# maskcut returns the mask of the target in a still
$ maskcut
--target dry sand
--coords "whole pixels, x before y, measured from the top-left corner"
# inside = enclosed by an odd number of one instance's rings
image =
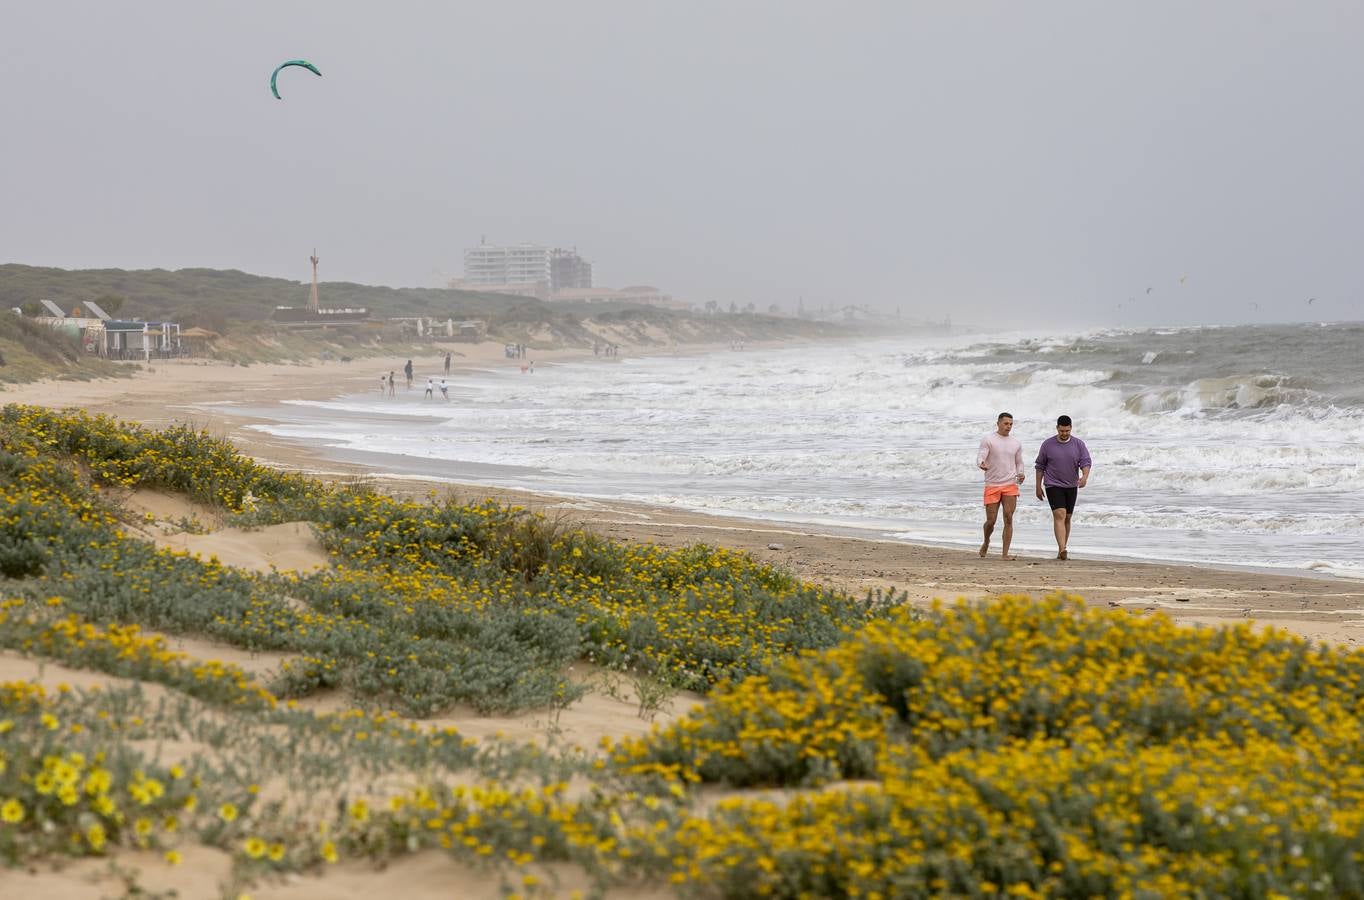
[[[974,551],[830,534],[807,527],[716,517],[626,502],[590,501],[405,479],[374,479],[392,492],[413,495],[452,492],[467,499],[491,496],[583,524],[611,538],[676,546],[700,542],[742,549],[812,580],[860,593],[893,589],[913,604],[1012,593],[1041,595],[1059,591],[1140,614],[1158,610],[1193,626],[1252,620],[1322,641],[1355,644],[1364,640],[1364,583],[1244,570],[1084,559],[1082,548],[1069,562],[1023,556],[1014,561],[979,557]],[[250,419],[230,415],[223,407],[196,407],[205,401],[232,400],[261,405],[297,398],[319,399],[377,389],[379,371],[402,371],[403,359],[242,367],[191,360],[157,363],[127,379],[6,386],[0,402],[81,408],[155,426],[184,421],[230,439],[246,454],[265,462],[331,479],[373,475],[359,466],[326,460],[311,448],[249,431]],[[224,528],[211,512],[172,495],[143,491],[119,498],[144,520],[140,530],[145,539],[246,569],[311,569],[329,562],[307,525],[291,523],[250,531]],[[323,879],[304,878],[252,890],[257,898],[360,897],[395,887],[410,897],[497,897],[497,881],[442,854],[424,853],[398,861],[382,872],[357,864],[343,864]],[[435,724],[453,725],[466,734],[543,741],[551,734],[589,749],[603,736],[618,737],[648,730],[626,683],[606,689],[599,674],[584,667],[573,676],[597,687],[580,703],[563,711],[553,728],[544,710],[503,718],[482,717],[460,709]],[[181,897],[215,897],[230,861],[220,852],[198,847],[174,870],[152,855],[121,853],[118,864],[138,870],[144,888],[178,890]],[[70,864],[62,872],[0,872],[0,895],[69,898],[106,896],[119,883],[106,862],[88,860]],[[51,687],[63,682],[81,687],[118,680],[0,652],[0,680],[33,678]],[[259,677],[268,676],[287,656],[251,653],[193,638],[167,636],[171,647],[199,658],[236,663]],[[503,356],[501,344],[451,345],[454,367],[520,366]],[[658,722],[675,718],[702,698],[685,694],[658,715]],[[441,356],[415,360],[419,391],[427,373],[441,371]],[[583,356],[582,352],[534,353],[538,366]],[[346,708],[346,697],[318,697],[310,705],[320,710]],[[584,886],[580,874],[565,868],[563,888]],[[1083,548],[1083,511],[1076,520],[1077,547]],[[610,896],[647,896],[627,889]]]
[[[405,900],[494,900],[506,896],[497,874],[468,865],[439,850],[426,850],[397,858],[382,868],[365,861],[342,861],[322,874],[294,875],[256,885],[241,894],[224,894],[223,885],[229,881],[233,861],[226,851],[190,844],[179,849],[183,858],[177,866],[168,865],[159,853],[148,851],[120,851],[107,857],[60,861],[60,867],[42,867],[32,871],[0,870],[0,897],[16,900],[109,900],[116,897],[172,896],[180,900],[220,900],[224,897],[248,896],[254,900],[370,900],[377,894],[400,896]],[[591,896],[589,879],[581,870],[566,864],[551,864],[536,870],[555,897]],[[603,896],[605,900],[659,900],[674,895],[665,889],[633,886],[610,889]],[[127,892],[130,874],[143,893]]]

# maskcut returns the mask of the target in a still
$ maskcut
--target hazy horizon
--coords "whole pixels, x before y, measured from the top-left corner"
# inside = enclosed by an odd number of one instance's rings
[[[316,246],[323,280],[420,287],[461,274],[463,249],[480,241],[576,246],[605,286],[648,283],[691,303],[871,305],[913,317],[1012,325],[1127,325],[1364,319],[1364,276],[1357,211],[1364,199],[1364,124],[1355,112],[1364,75],[1364,6],[1344,2],[1149,4],[1127,10],[1068,3],[926,7],[887,3],[526,3],[492,6],[144,2],[132,8],[59,2],[7,8],[0,110],[5,126],[0,261],[66,268],[228,268],[304,282]],[[285,69],[276,101],[267,84],[275,64],[308,58],[324,75]]]

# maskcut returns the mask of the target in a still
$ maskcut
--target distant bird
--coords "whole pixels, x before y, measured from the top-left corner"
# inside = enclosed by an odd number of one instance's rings
[[[1186,273],[1185,275],[1183,275],[1179,278],[1179,282],[1182,286],[1183,285],[1188,277]]]
[[[1309,305],[1315,302],[1316,297],[1311,297],[1313,298],[1309,298],[1307,302]]]
[[[1253,309],[1258,311],[1260,307],[1258,303],[1253,303],[1251,304]]]
[[[1145,292],[1145,293],[1149,295],[1152,291],[1153,288],[1148,286],[1148,287]]]

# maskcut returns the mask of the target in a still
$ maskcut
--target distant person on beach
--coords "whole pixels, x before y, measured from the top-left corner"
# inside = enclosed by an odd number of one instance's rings
[[[1014,422],[1010,413],[1002,411],[997,418],[996,431],[988,435],[980,442],[977,459],[978,468],[983,471],[985,484],[984,491],[985,521],[983,527],[983,541],[978,553],[982,558],[987,556],[991,539],[999,512],[1003,510],[1002,558],[1008,560],[1016,559],[1009,553],[1013,531],[1013,517],[1019,495],[1019,487],[1025,480],[1021,443],[1010,435]]]
[[[414,372],[412,360],[410,358],[405,364],[404,368],[407,385],[407,389],[411,390],[413,382],[413,372]]]
[[[432,378],[428,377],[424,395],[424,398],[433,398],[434,383]]]
[[[393,398],[396,395],[395,372],[391,370],[388,376],[388,395]]]
[[[450,371],[451,361],[451,354],[446,351],[444,359],[444,373],[448,375]]]
[[[1057,418],[1056,435],[1042,442],[1035,464],[1037,500],[1048,500],[1052,512],[1054,533],[1058,548],[1057,560],[1067,560],[1072,517],[1079,489],[1085,487],[1092,467],[1092,460],[1086,445],[1082,440],[1072,435],[1072,420],[1067,414]]]
[[[382,397],[387,390],[388,382],[388,375],[381,373],[380,380],[380,393]]]
[[[440,392],[445,400],[449,403],[448,391],[448,387],[445,380],[443,378],[439,385]]]

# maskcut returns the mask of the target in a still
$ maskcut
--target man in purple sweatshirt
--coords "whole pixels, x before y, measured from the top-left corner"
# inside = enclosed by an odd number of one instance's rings
[[[1036,495],[1038,500],[1047,499],[1052,510],[1054,532],[1058,547],[1058,560],[1066,560],[1073,512],[1079,489],[1085,487],[1093,463],[1085,442],[1072,435],[1072,419],[1067,415],[1060,415],[1057,420],[1056,435],[1043,442],[1035,462],[1036,480]]]

